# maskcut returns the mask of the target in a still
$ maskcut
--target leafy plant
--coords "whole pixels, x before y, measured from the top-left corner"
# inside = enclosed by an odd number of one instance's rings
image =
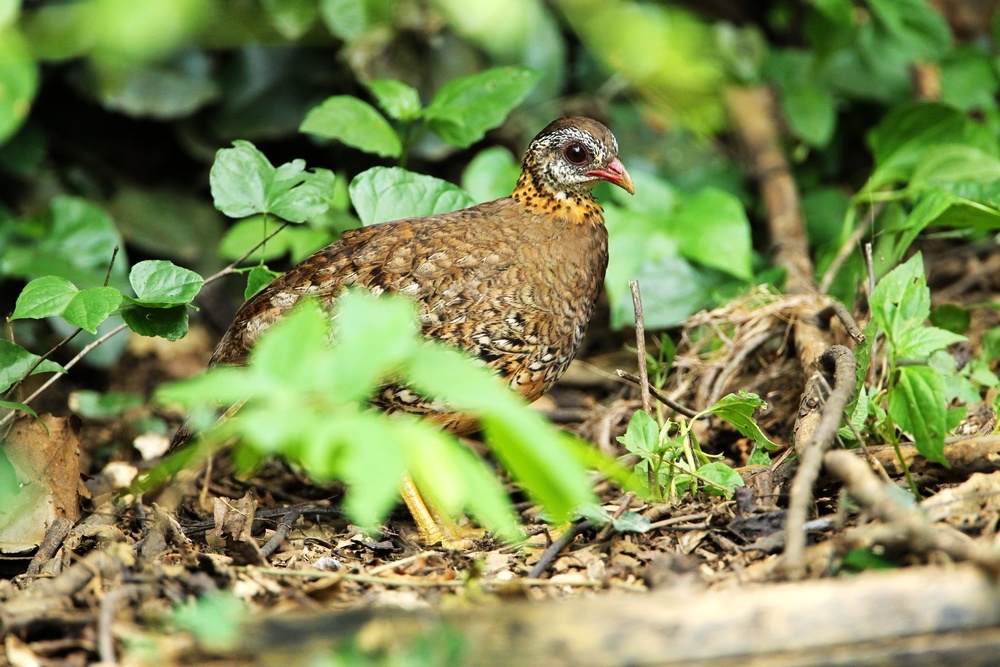
[[[680,419],[676,422],[668,420],[660,424],[644,411],[638,410],[633,414],[626,432],[619,440],[630,454],[638,456],[639,460],[635,466],[632,483],[645,491],[648,497],[659,499],[674,498],[702,487],[710,493],[729,494],[735,488],[744,484],[742,478],[716,456],[705,454],[692,430],[694,421],[712,414],[733,426],[743,435],[754,441],[757,452],[776,447],[759,428],[753,418],[753,411],[767,405],[755,395],[742,391],[737,395],[727,395],[711,407],[689,419]]]
[[[870,298],[872,317],[866,331],[866,343],[859,353],[858,386],[859,393],[852,410],[852,422],[859,426],[869,414],[874,417],[876,429],[898,449],[900,433],[909,433],[918,452],[931,460],[948,465],[943,453],[946,432],[957,424],[965,410],[950,410],[948,406],[956,396],[948,390],[947,378],[958,378],[953,357],[950,369],[945,365],[929,363],[933,356],[941,353],[950,345],[965,340],[964,336],[925,323],[931,315],[930,298],[921,253],[916,254],[887,274],[877,285]],[[888,366],[884,386],[865,389],[864,383],[871,361],[871,347],[877,339],[884,341],[884,352]],[[905,462],[900,454],[900,460],[905,469]]]
[[[365,84],[384,112],[402,127],[398,132],[387,119],[368,103],[355,97],[342,95],[331,97],[309,111],[300,128],[302,132],[326,139],[333,139],[358,149],[385,157],[399,158],[399,166],[404,166],[411,148],[425,130],[430,130],[445,142],[458,148],[465,148],[482,138],[485,132],[501,124],[510,111],[522,101],[539,77],[538,72],[522,67],[499,67],[452,80],[440,88],[426,107],[422,106],[418,91],[403,82],[383,79],[370,81]]]
[[[406,470],[441,510],[455,514],[466,510],[484,525],[512,537],[517,525],[504,490],[489,467],[434,424],[403,413],[390,417],[365,407],[369,398],[387,384],[401,383],[424,396],[433,396],[451,409],[478,416],[491,449],[532,498],[544,505],[557,522],[565,520],[576,507],[593,499],[583,465],[564,435],[531,410],[500,381],[453,350],[420,338],[412,303],[401,297],[377,299],[366,292],[349,292],[339,299],[332,332],[330,315],[309,301],[266,332],[252,352],[249,366],[212,368],[203,376],[164,387],[157,392],[159,401],[193,407],[205,404],[242,404],[239,412],[204,435],[207,449],[238,437],[241,443],[240,458],[247,465],[267,455],[278,455],[301,464],[317,481],[343,480],[348,488],[343,506],[354,521],[366,527],[378,524],[397,501],[399,480]]]

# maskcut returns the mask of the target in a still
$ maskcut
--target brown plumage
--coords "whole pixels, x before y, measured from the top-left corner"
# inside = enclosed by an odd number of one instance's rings
[[[466,350],[506,379],[511,387],[530,401],[540,396],[560,378],[578,349],[601,289],[608,260],[607,236],[601,208],[589,191],[599,181],[609,181],[633,193],[632,181],[617,157],[617,141],[606,127],[590,118],[574,117],[553,121],[531,142],[524,156],[523,171],[512,196],[446,214],[399,220],[345,232],[340,240],[308,257],[244,304],[215,350],[210,364],[243,364],[260,335],[307,294],[329,306],[348,285],[407,295],[418,302],[423,335]],[[475,427],[471,419],[439,412],[433,404],[400,387],[391,386],[375,397],[372,403],[387,411],[420,412],[461,434]]]

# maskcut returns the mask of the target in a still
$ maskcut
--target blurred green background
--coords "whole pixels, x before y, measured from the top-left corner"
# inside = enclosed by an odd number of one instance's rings
[[[240,254],[246,241],[212,205],[208,175],[216,151],[239,139],[252,141],[276,165],[296,159],[336,173],[342,210],[298,232],[269,263],[277,270],[335,238],[338,230],[359,224],[347,203],[345,183],[368,167],[398,162],[299,131],[306,114],[332,95],[348,95],[375,104],[368,82],[392,78],[415,88],[426,105],[446,82],[500,65],[528,66],[539,74],[522,103],[482,139],[461,149],[423,132],[407,156],[407,168],[461,184],[477,200],[506,195],[513,185],[521,150],[537,131],[555,117],[576,112],[600,118],[614,130],[639,192],[632,198],[602,188],[613,254],[607,282],[612,327],[629,325],[632,315],[627,282],[638,277],[643,285],[648,327],[668,327],[759,282],[782,282],[767,264],[760,205],[741,172],[738,149],[730,139],[724,93],[727,86],[768,85],[777,91],[787,132],[786,145],[802,195],[810,237],[821,270],[854,227],[852,194],[865,183],[873,166],[864,137],[890,111],[915,98],[914,67],[929,63],[937,69],[941,100],[976,119],[980,133],[997,145],[995,24],[990,6],[961,24],[924,0],[858,0],[663,2],[572,0],[93,0],[68,2],[0,0],[0,278],[3,312],[10,312],[19,284],[49,272],[67,276],[82,288],[102,283],[112,242],[120,238],[125,250],[113,277],[122,288],[129,262],[162,257],[206,274]],[[851,257],[830,290],[845,301],[853,300],[861,270],[860,257]]]

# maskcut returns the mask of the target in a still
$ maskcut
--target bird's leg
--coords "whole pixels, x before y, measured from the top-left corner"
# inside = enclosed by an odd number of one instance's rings
[[[445,513],[432,510],[431,506],[426,502],[409,474],[404,474],[400,487],[400,493],[417,526],[421,540],[426,546],[440,543],[443,548],[450,550],[468,550],[474,545],[475,541],[484,535],[482,530],[460,526]]]

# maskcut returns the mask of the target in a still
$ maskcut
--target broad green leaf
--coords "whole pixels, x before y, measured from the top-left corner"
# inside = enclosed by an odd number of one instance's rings
[[[743,206],[735,196],[720,190],[709,188],[701,191],[683,201],[671,221],[671,233],[677,239],[680,252],[686,258],[747,281],[752,278],[752,244],[749,221]],[[712,243],[705,243],[706,238],[712,239]]]
[[[520,537],[516,519],[505,490],[494,472],[469,450],[451,439],[443,437],[442,432],[428,424],[406,419],[397,428],[405,429],[401,439],[406,456],[408,469],[418,486],[442,507],[453,507],[460,511],[463,505],[481,525],[495,531],[504,539],[515,539]]]
[[[299,159],[291,162],[280,166],[275,170],[273,180],[266,190],[269,212],[287,221],[298,223],[313,219],[325,213],[329,207],[336,177],[330,170],[317,169],[312,172],[305,171],[305,162]]]
[[[418,91],[410,86],[400,81],[389,79],[369,80],[365,85],[375,97],[380,107],[392,118],[402,121],[412,121],[419,117],[422,107]]]
[[[810,145],[822,148],[828,145],[832,137],[836,122],[837,105],[836,100],[827,88],[816,83],[792,89],[783,94],[782,103],[790,125],[795,133]]]
[[[928,149],[913,170],[911,178],[911,186],[919,186],[927,183],[942,186],[970,181],[993,182],[1000,179],[1000,159],[975,146],[956,144],[942,144]]]
[[[520,164],[508,150],[501,146],[493,146],[478,153],[469,163],[462,174],[461,185],[474,199],[482,202],[509,196],[517,183],[521,170]]]
[[[101,209],[86,199],[66,196],[56,196],[37,223],[45,228],[41,239],[28,236],[21,238],[16,236],[3,242],[0,254],[0,274],[31,279],[48,275],[60,276],[76,284],[103,284],[116,246],[121,247],[124,243],[114,223]],[[123,253],[119,253],[112,274],[111,285],[124,287],[124,267],[128,264]]]
[[[44,276],[28,283],[19,295],[11,320],[24,318],[37,319],[56,316],[63,317],[66,321],[91,333],[95,333],[98,325],[110,316],[118,307],[122,300],[122,295],[117,289],[110,287],[101,287],[79,290],[69,280],[56,276]]]
[[[294,232],[298,228],[287,228],[281,232],[272,236],[284,223],[274,218],[256,215],[238,221],[229,228],[219,243],[218,253],[221,258],[228,260],[236,260],[242,258],[251,249],[270,237],[263,246],[250,255],[246,261],[266,262],[284,256],[289,250],[289,232]]]
[[[350,196],[359,217],[364,225],[368,225],[410,217],[419,217],[452,211],[475,204],[474,200],[460,188],[446,181],[408,171],[398,167],[374,167],[359,174],[353,179],[349,187]]]
[[[0,146],[4,143],[8,137],[12,136],[27,118],[39,84],[39,68],[32,55],[30,46],[14,25],[0,25]]]
[[[219,149],[210,172],[210,185],[215,207],[229,217],[240,218],[267,211],[268,207],[266,192],[269,184],[273,178],[274,168],[270,161],[249,141],[238,140],[233,142],[233,148]]]
[[[943,453],[947,414],[944,380],[936,370],[927,366],[904,366],[898,369],[898,380],[889,397],[888,415],[900,430],[910,435],[918,452],[929,459],[948,466],[948,462]]]
[[[270,270],[263,266],[259,265],[252,268],[248,275],[247,284],[244,295],[245,300],[249,300],[254,295],[265,287],[281,274]]]
[[[183,631],[188,631],[197,638],[199,645],[213,653],[227,653],[238,647],[244,636],[246,624],[250,616],[248,605],[230,592],[211,592],[190,603],[178,607],[171,619],[174,626]]]
[[[28,370],[41,358],[13,342],[0,339],[0,392],[5,392],[16,382],[21,379]],[[44,360],[31,374],[53,372],[62,373],[66,370],[60,365],[50,360]]]
[[[149,337],[161,337],[171,341],[180,339],[187,333],[189,320],[187,307],[183,305],[168,307],[159,306],[155,307],[134,304],[130,304],[122,308],[121,313],[122,318],[131,330],[138,334]]]
[[[706,479],[731,491],[736,488],[746,486],[743,480],[737,472],[721,461],[716,461],[702,466],[698,468],[697,473]],[[705,491],[714,492],[718,492],[718,489],[708,486]]]
[[[149,118],[161,121],[183,118],[191,115],[220,96],[220,86],[215,77],[213,61],[201,50],[187,49],[166,60],[129,68],[117,75],[100,77],[95,91],[104,107],[138,118]]]
[[[353,96],[340,95],[331,97],[309,111],[299,129],[305,133],[324,138],[337,140],[347,145],[369,153],[374,153],[384,157],[398,157],[402,151],[402,145],[398,135],[381,114],[369,104]]]
[[[617,439],[625,446],[626,450],[633,454],[637,454],[645,458],[649,458],[651,454],[660,450],[659,435],[659,426],[651,416],[643,410],[637,410],[633,413],[625,434]]]
[[[347,42],[352,42],[364,36],[366,32],[383,19],[388,20],[383,14],[392,12],[395,5],[378,0],[320,0],[319,5],[320,14],[332,34]]]
[[[921,361],[925,360],[934,352],[945,348],[955,343],[966,340],[965,336],[959,335],[946,330],[934,327],[921,326],[903,331],[895,342],[894,356],[898,359],[914,360]]]
[[[776,449],[777,445],[768,438],[761,430],[753,416],[757,408],[766,408],[767,404],[756,395],[740,390],[738,394],[730,394],[724,397],[702,414],[714,414],[730,424],[741,433],[766,449]]]
[[[372,413],[358,413],[355,418],[345,423],[336,425],[337,437],[344,441],[348,436],[364,446],[343,447],[338,463],[338,477],[348,486],[343,505],[345,510],[355,523],[364,528],[375,527],[386,517],[399,498],[399,483],[406,468],[405,454],[398,445],[401,439],[391,421]]]
[[[335,376],[335,385],[344,397],[364,396],[368,396],[376,383],[393,373],[410,359],[419,344],[415,307],[412,301],[404,297],[396,296],[378,298],[364,290],[350,290],[338,299],[335,307],[334,334],[337,352],[335,362],[327,371]],[[380,351],[377,355],[370,354],[372,349]]]
[[[880,280],[873,291],[870,302],[874,319],[894,344],[909,330],[922,326],[930,314],[930,294],[926,284],[923,261],[921,253],[916,253],[913,257],[898,266]]]
[[[286,39],[295,40],[305,34],[317,19],[317,8],[315,0],[263,0],[263,6],[273,26]]]
[[[500,67],[450,81],[441,88],[424,111],[428,126],[446,142],[463,149],[482,138],[485,132],[500,125],[511,110],[521,102],[539,77],[537,72],[523,67]]]
[[[210,172],[210,184],[215,207],[229,217],[241,218],[260,213],[271,213],[291,222],[301,222],[323,213],[328,209],[334,177],[328,170],[318,170],[314,173],[305,172],[305,161],[298,160],[282,165],[276,169],[260,151],[250,142],[239,140],[233,142],[233,148],[219,150]]]
[[[133,393],[111,392],[101,392],[89,390],[78,390],[71,394],[69,404],[72,411],[88,419],[103,420],[110,420],[118,417],[128,410],[140,407],[145,403],[142,396]]]
[[[876,128],[869,133],[867,140],[875,160],[876,168],[862,192],[870,192],[891,184],[909,180],[914,170],[918,167],[928,150],[941,144],[962,143],[965,131],[966,119],[960,111],[941,103],[910,103],[893,108],[883,119]]]
[[[943,15],[924,0],[868,0],[867,4],[881,33],[904,47],[911,55],[911,60],[934,60],[943,56],[952,44],[951,32]]]
[[[298,387],[306,391],[314,390],[323,371],[316,360],[324,353],[329,338],[330,324],[329,314],[313,299],[303,299],[288,314],[273,325],[251,351],[251,359],[257,373],[275,379],[276,387],[288,391]]]
[[[168,260],[145,260],[134,265],[130,273],[130,281],[138,299],[127,298],[132,303],[153,308],[170,308],[174,306],[191,303],[201,290],[204,280],[199,274],[175,265]]]

